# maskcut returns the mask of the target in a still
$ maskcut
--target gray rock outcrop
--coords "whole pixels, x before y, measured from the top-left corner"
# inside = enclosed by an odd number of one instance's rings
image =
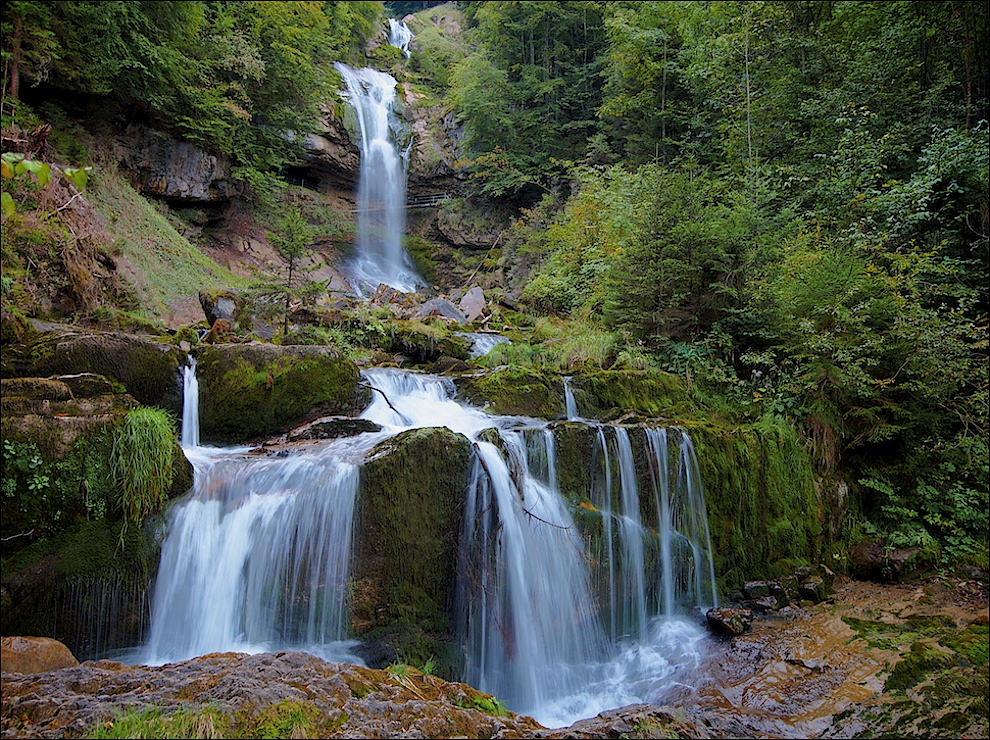
[[[116,140],[118,158],[121,166],[128,174],[133,186],[144,194],[190,204],[211,204],[224,203],[242,191],[232,178],[230,164],[225,156],[210,153],[192,143],[142,124],[131,124]]]

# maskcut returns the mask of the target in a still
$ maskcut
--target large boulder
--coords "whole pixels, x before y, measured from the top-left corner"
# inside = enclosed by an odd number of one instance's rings
[[[414,363],[423,364],[434,363],[443,356],[465,361],[470,355],[470,342],[464,338],[442,328],[414,322],[395,322],[390,333],[385,340],[385,349],[389,352],[401,354],[409,358]]]
[[[0,531],[3,559],[0,619],[0,633],[48,635],[62,641],[78,656],[87,657],[136,644],[147,627],[149,580],[157,565],[157,539],[133,522],[125,522],[120,488],[110,462],[118,432],[137,403],[129,394],[117,392],[109,379],[88,373],[65,376],[3,379],[0,423],[5,449],[0,466],[6,494],[0,501]],[[182,494],[192,486],[192,467],[173,439],[171,497]]]
[[[476,322],[481,320],[487,307],[487,302],[483,290],[477,286],[472,286],[461,299],[458,305],[459,310],[463,313],[468,322]]]
[[[370,391],[360,385],[360,374],[355,364],[330,347],[314,346],[278,346],[253,342],[244,344],[211,346],[197,351],[199,387],[201,439],[206,443],[238,443],[278,434],[301,422],[327,415],[354,414],[368,405]]]
[[[385,643],[405,662],[420,664],[435,655],[442,673],[456,676],[458,655],[451,620],[462,518],[462,503],[472,464],[471,444],[468,439],[445,428],[426,428],[407,431],[378,445],[361,471],[358,519],[356,529],[352,600],[352,625],[357,635]]]
[[[468,400],[476,404],[485,406],[493,413],[507,415],[518,415],[549,419],[558,418],[564,414],[563,384],[559,377],[539,371],[515,368],[502,368],[475,377],[463,376],[454,380],[459,392]]]
[[[0,638],[0,670],[5,673],[35,674],[77,666],[79,663],[68,648],[62,643],[54,639],[42,637],[25,637],[15,636]]]
[[[706,613],[707,624],[714,633],[734,637],[749,631],[752,625],[752,612],[748,609],[722,607],[709,609]]]
[[[849,572],[853,577],[863,580],[870,580],[883,583],[895,583],[907,581],[919,574],[923,568],[931,565],[930,556],[919,547],[899,548],[888,548],[881,539],[867,539],[851,547],[849,551]]]
[[[465,324],[468,320],[462,311],[455,306],[452,302],[444,298],[434,298],[410,309],[409,314],[412,318],[421,320],[434,317],[438,317],[449,320],[461,325]]]
[[[131,395],[115,392],[109,379],[91,373],[47,378],[6,378],[1,380],[0,421],[5,447],[2,470],[11,488],[0,504],[4,516],[0,531],[5,539],[29,531],[39,534],[59,532],[79,517],[101,519],[114,514],[121,498],[108,463],[117,429],[124,423],[128,413],[138,405]],[[187,491],[193,481],[191,466],[176,442],[173,452],[173,484],[168,495],[175,496]]]

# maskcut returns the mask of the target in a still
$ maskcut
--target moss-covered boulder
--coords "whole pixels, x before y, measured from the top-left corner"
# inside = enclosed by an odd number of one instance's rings
[[[98,375],[77,375],[48,378],[2,379],[1,424],[4,454],[0,466],[4,495],[0,501],[0,535],[2,539],[2,616],[0,630],[5,634],[33,634],[59,639],[84,658],[137,643],[146,624],[149,581],[157,565],[157,546],[153,537],[145,538],[140,524],[125,521],[124,490],[111,468],[114,446],[137,403],[129,394],[113,393],[111,381]],[[167,496],[177,496],[192,486],[192,469],[171,433],[165,437],[172,468]],[[167,414],[159,409],[138,409],[160,415],[168,422]]]
[[[800,437],[784,420],[766,418],[758,424],[736,425],[681,420],[677,425],[687,431],[695,449],[704,489],[716,574],[723,588],[737,588],[750,579],[779,577],[792,572],[797,565],[815,563],[826,554],[829,541],[822,522],[834,512],[827,512],[816,488],[811,459]],[[576,524],[592,538],[601,526],[601,515],[586,496],[593,488],[601,494],[605,471],[600,434],[613,455],[614,432],[609,426],[595,427],[577,421],[554,424],[558,487],[572,501]],[[640,493],[640,514],[643,522],[655,522],[657,516],[652,469],[646,454],[645,428],[667,425],[658,421],[650,424],[626,426],[634,456],[634,469]],[[617,462],[611,460],[612,509],[621,506],[618,496],[621,487]],[[668,431],[671,454],[677,454],[679,432]]]
[[[355,534],[355,549],[351,605],[353,629],[358,636],[388,644],[404,662],[422,665],[433,655],[442,673],[456,675],[458,652],[454,646],[452,615],[464,493],[472,465],[471,443],[465,437],[444,428],[425,428],[407,431],[378,445],[361,471],[358,519]]]
[[[803,441],[786,421],[767,418],[755,424],[732,427],[710,424],[686,424],[694,444],[704,487],[712,539],[715,570],[724,586],[730,588],[738,587],[751,578],[780,576],[792,571],[795,566],[814,562],[823,554],[826,544],[822,540],[823,509],[816,493],[812,463]]]
[[[471,342],[445,328],[416,322],[399,321],[395,323],[385,341],[385,351],[404,355],[417,364],[425,364],[432,363],[445,356],[460,360],[466,360],[470,355]]]
[[[482,375],[458,377],[455,381],[459,395],[472,403],[485,407],[494,414],[527,416],[536,418],[555,419],[564,415],[563,382],[559,376],[541,371],[519,368],[500,368]]]
[[[636,412],[654,417],[680,417],[691,411],[694,405],[681,377],[657,370],[602,370],[574,375],[572,387],[580,415],[589,418],[602,418],[628,412]]]
[[[61,640],[80,660],[106,656],[109,651],[138,645],[148,629],[150,595],[160,553],[159,544],[152,525],[141,526],[103,519],[90,521],[82,519],[62,530],[37,537],[26,547],[2,558],[2,590],[0,596],[0,632],[9,635],[35,635]]]
[[[205,443],[236,443],[278,434],[303,421],[325,415],[352,414],[362,409],[369,401],[370,391],[360,385],[360,375],[357,366],[332,348],[316,346],[278,346],[251,342],[246,344],[212,346],[197,351],[199,387],[201,437]]]
[[[27,344],[5,347],[3,370],[5,377],[29,376],[36,377],[90,373],[101,375],[120,383],[127,392],[142,404],[158,406],[179,414],[182,407],[181,367],[186,362],[186,352],[164,340],[113,332],[94,332],[58,331],[40,335]]]

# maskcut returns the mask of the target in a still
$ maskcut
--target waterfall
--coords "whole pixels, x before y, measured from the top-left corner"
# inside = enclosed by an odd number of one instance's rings
[[[469,354],[471,358],[477,358],[485,355],[498,344],[510,343],[509,339],[501,335],[476,332],[455,332],[456,335],[469,340],[472,344]]]
[[[644,530],[641,522],[639,497],[632,450],[627,431],[618,426],[615,430],[616,449],[619,465],[622,506],[622,515],[619,519],[622,547],[622,588],[624,612],[620,619],[621,628],[620,632],[623,636],[635,634],[642,640],[646,640],[647,626],[646,593],[645,585]]]
[[[283,457],[254,457],[237,448],[186,447],[195,469],[194,490],[171,509],[151,611],[150,637],[142,658],[157,664],[217,651],[305,650],[327,658],[357,662],[347,641],[347,594],[353,521],[361,458],[380,441],[410,428],[444,426],[471,439],[476,454],[465,498],[458,554],[455,617],[465,659],[465,680],[548,726],[563,726],[605,710],[636,702],[659,702],[685,666],[695,665],[704,652],[705,634],[694,608],[715,603],[714,575],[700,478],[691,440],[682,430],[629,428],[591,423],[585,428],[593,453],[580,472],[558,468],[558,430],[541,420],[495,416],[459,401],[452,380],[393,369],[372,369],[362,375],[375,392],[362,417],[382,425],[382,431],[319,444]]]
[[[398,123],[393,113],[396,96],[396,81],[391,75],[369,68],[355,70],[337,61],[334,66],[344,79],[347,90],[346,97],[356,113],[361,139],[361,161],[357,199],[357,215],[358,229],[357,252],[349,267],[353,287],[360,295],[369,295],[382,283],[404,292],[412,292],[425,283],[416,271],[402,243],[405,226],[405,196],[406,184],[405,161],[399,154],[394,143]]]
[[[182,448],[187,449],[199,446],[199,410],[198,383],[196,375],[196,360],[190,356],[187,364],[183,369],[183,407],[181,425],[181,434],[180,438]]]
[[[246,459],[227,453],[202,453],[196,459],[196,482],[191,496],[173,510],[164,544],[152,608],[151,633],[145,660],[152,663],[179,660],[217,651],[255,652],[296,647],[332,658],[347,655],[339,643],[346,635],[345,605],[353,512],[357,486],[357,468],[330,456],[297,455],[286,459]]]
[[[647,430],[638,457],[626,428],[600,426],[594,433],[597,447],[588,493],[601,527],[576,524],[572,506],[557,488],[555,445],[551,429],[501,431],[501,446],[476,438],[477,458],[468,492],[460,547],[458,617],[467,660],[465,681],[497,696],[511,708],[550,726],[563,726],[603,710],[635,702],[658,702],[675,674],[684,666],[695,665],[703,652],[704,632],[698,621],[677,616],[697,606],[711,606],[714,598],[707,533],[684,526],[666,528],[667,538],[678,537],[688,550],[667,547],[675,562],[663,564],[659,531],[643,525],[641,481],[657,482],[654,439],[666,439],[662,430]],[[677,447],[687,468],[678,465],[674,482],[664,482],[667,497],[674,493],[671,522],[701,524],[704,514],[681,509],[700,499],[689,463],[694,450],[685,443]],[[685,587],[674,589],[662,612],[656,594],[670,571],[681,575]],[[656,482],[652,499],[661,497]],[[532,441],[528,446],[521,441],[524,434]]]
[[[467,681],[516,705],[538,708],[580,691],[587,682],[588,664],[605,658],[605,641],[594,607],[582,542],[564,500],[559,493],[526,474],[520,488],[496,445],[479,441],[471,490],[468,495],[461,554],[462,587],[470,591],[463,595],[462,632],[467,654]],[[518,465],[527,470],[524,448],[518,432],[503,437]]]
[[[390,45],[397,47],[402,51],[407,59],[410,57],[409,44],[413,38],[413,34],[406,24],[393,18],[388,18],[390,31],[389,40]]]
[[[572,380],[570,376],[563,377],[565,404],[565,411],[567,420],[571,421],[576,420],[580,420],[571,384]]]

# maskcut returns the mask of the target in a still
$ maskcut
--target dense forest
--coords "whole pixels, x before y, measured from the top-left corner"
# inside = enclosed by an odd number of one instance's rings
[[[387,15],[434,12],[438,3],[320,2],[116,2],[6,2],[2,10],[4,88],[3,128],[51,125],[50,143],[65,166],[91,167],[90,154],[70,132],[95,111],[108,121],[147,120],[234,162],[234,174],[258,209],[271,209],[283,171],[301,156],[294,132],[310,131],[342,86],[333,61],[384,68],[454,113],[463,130],[461,151],[467,195],[511,211],[498,250],[515,305],[557,343],[500,345],[491,360],[502,364],[652,368],[681,374],[719,412],[734,420],[784,419],[802,433],[822,477],[845,477],[858,497],[858,515],[847,520],[848,537],[882,536],[889,547],[919,546],[941,565],[988,562],[988,236],[990,232],[987,2],[697,1],[458,2],[459,33],[425,21],[416,26],[411,58],[384,44],[368,48]],[[4,300],[13,303],[22,265],[8,229],[32,197],[28,162],[4,160]],[[270,227],[291,231],[292,213]],[[298,240],[282,235],[289,254]]]

